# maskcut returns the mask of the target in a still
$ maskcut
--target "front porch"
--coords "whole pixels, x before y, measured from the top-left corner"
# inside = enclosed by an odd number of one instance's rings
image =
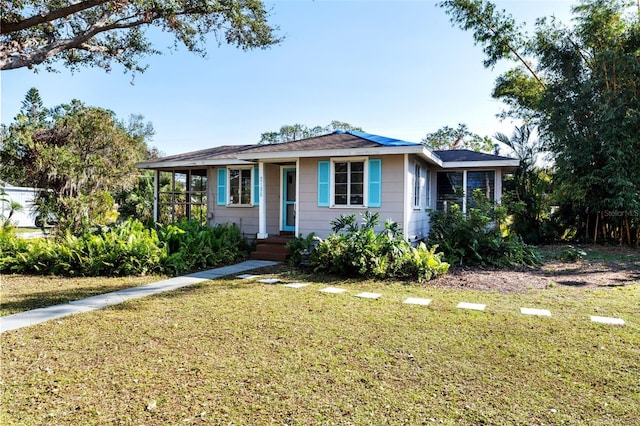
[[[292,232],[283,231],[279,235],[257,240],[256,243],[256,250],[250,254],[250,259],[257,260],[267,260],[285,262],[290,254],[290,250],[286,248],[286,244],[293,240],[294,236]]]

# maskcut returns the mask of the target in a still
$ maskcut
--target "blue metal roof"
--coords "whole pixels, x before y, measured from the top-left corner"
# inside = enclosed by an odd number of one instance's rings
[[[337,130],[333,133],[338,134],[348,134],[368,140],[377,143],[387,146],[416,146],[422,144],[411,142],[405,141],[397,139],[371,134],[363,132],[351,130],[347,131],[341,130]]]

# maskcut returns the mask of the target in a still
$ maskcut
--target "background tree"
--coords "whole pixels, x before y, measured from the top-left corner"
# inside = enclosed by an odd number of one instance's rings
[[[562,202],[560,212],[565,214],[565,222],[577,235],[588,236],[591,241],[612,240],[638,244],[640,240],[640,139],[640,63],[638,56],[640,45],[640,14],[636,8],[629,14],[630,2],[618,0],[583,0],[573,8],[575,26],[567,27],[553,18],[542,18],[536,22],[534,35],[529,36],[514,29],[519,28],[505,11],[498,12],[490,2],[482,0],[452,0],[439,3],[451,16],[452,21],[461,28],[473,31],[476,42],[482,45],[487,55],[486,65],[491,66],[501,59],[514,60],[518,66],[497,78],[494,96],[505,101],[509,107],[505,114],[529,120],[535,126],[555,162],[554,175],[555,197]]]
[[[301,124],[287,125],[282,126],[279,131],[266,132],[261,134],[261,138],[258,144],[270,144],[288,142],[331,133],[337,130],[344,130],[363,131],[361,127],[354,126],[348,123],[334,120],[331,123],[325,126],[318,126],[310,127]]]
[[[429,133],[420,141],[431,150],[469,149],[478,152],[491,152],[495,149],[492,140],[488,137],[482,137],[468,130],[466,124],[460,123],[456,129],[446,126],[432,133]]]
[[[87,106],[78,100],[47,110],[46,121],[35,124],[30,108],[23,108],[32,104],[25,99],[22,109],[10,127],[3,126],[3,143],[0,149],[0,161],[3,166],[0,171],[0,178],[10,182],[15,182],[41,189],[36,196],[36,203],[41,209],[41,215],[55,214],[63,227],[78,231],[89,225],[104,223],[114,218],[114,206],[112,194],[121,189],[130,187],[136,179],[135,163],[142,159],[147,151],[146,142],[154,133],[150,124],[143,124],[141,116],[133,116],[128,124],[118,120],[113,112],[100,108]],[[35,98],[33,89],[28,94],[28,98]]]
[[[81,66],[101,67],[108,71],[114,62],[124,66],[125,70],[142,72],[146,67],[138,61],[145,56],[160,53],[145,36],[145,28],[154,27],[174,35],[174,45],[182,44],[190,51],[204,55],[207,35],[212,33],[219,44],[225,43],[244,49],[265,48],[280,42],[281,38],[276,35],[278,29],[268,24],[268,13],[262,1],[254,0],[157,0],[153,1],[139,0],[120,1],[116,0],[4,0],[2,4],[2,16],[0,24],[0,69],[5,70],[43,65],[51,71],[56,61],[75,71]]]
[[[551,222],[551,202],[552,180],[550,172],[538,164],[540,158],[544,153],[542,143],[537,139],[532,139],[531,129],[526,124],[515,128],[511,137],[499,132],[494,136],[496,140],[506,145],[520,161],[518,169],[504,182],[502,203],[513,218],[511,229],[522,237],[526,243],[538,244],[555,238],[555,232]]]

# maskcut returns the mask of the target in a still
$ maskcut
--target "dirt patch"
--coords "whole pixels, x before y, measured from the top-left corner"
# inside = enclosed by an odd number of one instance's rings
[[[470,268],[456,267],[451,268],[448,274],[431,281],[427,285],[442,288],[466,289],[496,291],[503,293],[523,292],[532,289],[539,289],[553,287],[581,288],[585,289],[602,288],[612,288],[640,283],[640,261],[636,262],[580,260],[575,262],[564,262],[552,259],[539,268],[523,270],[505,270],[477,267]]]

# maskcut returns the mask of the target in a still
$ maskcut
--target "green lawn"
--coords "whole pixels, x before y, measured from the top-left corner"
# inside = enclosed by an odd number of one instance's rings
[[[97,295],[157,281],[166,278],[162,276],[140,276],[115,278],[95,277],[69,278],[50,276],[0,275],[0,316],[9,315],[28,310],[54,305]]]
[[[231,279],[210,281],[189,288],[2,334],[2,424],[318,424],[417,424],[439,422],[446,424],[640,424],[640,344],[639,285],[595,291],[555,288],[518,294],[450,290],[375,282],[313,282],[302,290]],[[628,323],[622,327],[590,323],[589,315],[622,317]],[[551,309],[552,318],[525,317],[519,313],[520,306]],[[473,312],[454,308],[461,301],[487,304],[487,312]],[[429,307],[402,304],[406,296],[434,299]],[[345,295],[324,295],[318,291],[328,284],[349,289]],[[353,296],[362,291],[383,293],[379,300],[363,300]],[[282,272],[277,275],[289,281],[304,278]]]

